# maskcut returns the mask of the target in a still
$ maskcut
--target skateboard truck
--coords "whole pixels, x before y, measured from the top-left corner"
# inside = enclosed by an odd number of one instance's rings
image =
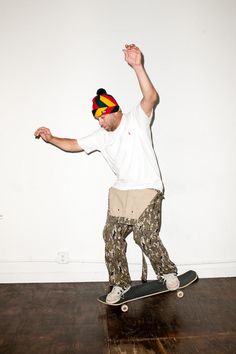
[[[121,308],[122,312],[128,312],[128,310],[129,308],[127,304],[123,304],[122,306],[121,304]],[[178,298],[182,298],[184,295],[184,291],[182,290],[177,290],[177,296]]]

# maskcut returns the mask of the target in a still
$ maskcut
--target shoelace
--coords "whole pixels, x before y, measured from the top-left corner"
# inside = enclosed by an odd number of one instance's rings
[[[165,283],[166,285],[167,280],[171,280],[171,282],[175,281],[175,279],[171,277],[173,276],[171,275],[165,275],[165,279],[164,277],[161,279],[164,285]]]
[[[113,287],[112,292],[112,293],[116,293],[121,294],[122,293],[122,289],[121,289],[117,287]]]

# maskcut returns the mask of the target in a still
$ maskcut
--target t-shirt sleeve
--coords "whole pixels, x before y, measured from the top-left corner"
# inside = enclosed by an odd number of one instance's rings
[[[150,115],[148,117],[146,114],[143,110],[140,103],[139,103],[132,109],[131,113],[133,117],[136,121],[140,127],[144,127],[149,128],[151,123],[153,114],[153,109]]]
[[[83,137],[77,139],[78,143],[83,150],[88,154],[95,151],[101,151],[103,148],[103,138],[102,131],[99,129],[87,136]]]

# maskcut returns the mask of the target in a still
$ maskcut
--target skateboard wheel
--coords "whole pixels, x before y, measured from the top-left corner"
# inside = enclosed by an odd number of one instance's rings
[[[184,296],[184,292],[180,290],[181,291],[177,291],[177,296],[178,298],[182,298]]]
[[[128,306],[125,304],[121,306],[122,313],[123,312],[127,312],[128,310]]]

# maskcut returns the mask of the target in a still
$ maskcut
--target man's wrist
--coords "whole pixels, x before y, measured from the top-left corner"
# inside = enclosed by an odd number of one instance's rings
[[[142,63],[138,64],[136,64],[131,67],[136,71],[143,71],[144,69],[144,67]]]
[[[53,136],[52,136],[46,141],[51,144],[56,145],[56,142],[57,138]]]

